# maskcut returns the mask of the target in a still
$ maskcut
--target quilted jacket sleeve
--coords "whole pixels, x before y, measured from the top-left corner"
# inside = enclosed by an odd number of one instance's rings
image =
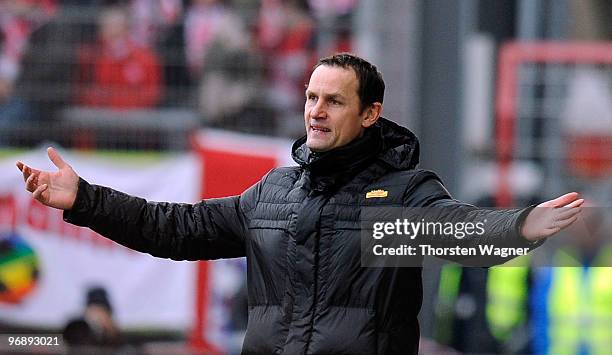
[[[92,185],[80,178],[76,201],[72,209],[64,212],[64,220],[75,225],[87,227],[116,242],[132,249],[159,257],[170,258],[176,260],[204,260],[245,256],[245,217],[242,210],[254,205],[260,188],[258,183],[239,196],[215,199],[207,199],[195,204],[151,202],[102,186]]]
[[[405,195],[405,206],[423,207],[425,212],[418,212],[426,216],[424,220],[445,223],[450,223],[456,226],[459,223],[473,223],[484,222],[484,233],[464,234],[463,238],[459,239],[455,236],[441,235],[437,234],[426,242],[439,246],[449,246],[474,247],[480,244],[489,244],[498,247],[528,248],[532,249],[542,244],[543,241],[532,243],[525,239],[520,232],[523,222],[533,207],[514,209],[491,209],[481,208],[453,199],[435,173],[427,171],[418,171]],[[451,259],[458,261],[456,257]]]

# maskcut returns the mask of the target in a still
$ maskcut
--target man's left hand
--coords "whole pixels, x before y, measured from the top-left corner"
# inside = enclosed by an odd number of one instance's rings
[[[572,224],[578,217],[585,199],[579,198],[579,194],[575,192],[571,192],[549,201],[543,202],[530,211],[522,226],[521,231],[522,236],[529,241],[534,242],[551,236]]]

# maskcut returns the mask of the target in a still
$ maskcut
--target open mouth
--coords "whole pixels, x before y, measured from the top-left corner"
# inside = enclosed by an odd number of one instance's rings
[[[325,127],[319,126],[311,126],[311,130],[315,131],[316,132],[330,132],[331,130]]]

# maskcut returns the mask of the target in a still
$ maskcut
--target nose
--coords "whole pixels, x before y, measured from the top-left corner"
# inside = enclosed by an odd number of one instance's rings
[[[322,119],[327,117],[327,116],[324,104],[324,100],[319,100],[310,108],[309,115],[310,113],[310,118],[315,119]]]

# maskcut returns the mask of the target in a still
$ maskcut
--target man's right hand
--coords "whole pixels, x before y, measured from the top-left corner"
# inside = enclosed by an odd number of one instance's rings
[[[55,149],[50,147],[47,151],[49,158],[59,170],[56,172],[49,172],[32,169],[19,160],[16,164],[18,168],[22,173],[24,178],[26,190],[32,193],[33,198],[48,206],[60,209],[67,210],[71,209],[75,201],[78,188],[79,177],[69,164],[66,163]]]

